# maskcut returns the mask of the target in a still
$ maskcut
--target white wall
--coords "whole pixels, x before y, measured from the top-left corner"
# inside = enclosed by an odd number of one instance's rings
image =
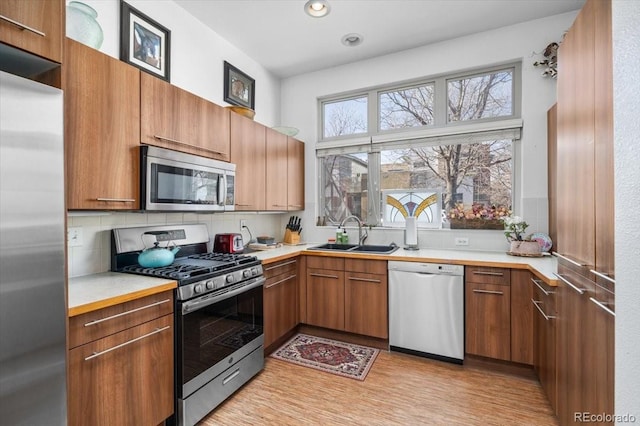
[[[635,415],[636,421],[640,421],[640,318],[639,314],[640,298],[640,260],[638,256],[640,252],[640,224],[633,212],[637,211],[640,192],[640,144],[637,139],[640,134],[640,101],[638,97],[640,86],[637,76],[640,52],[640,2],[628,0],[613,0],[612,7],[614,62],[614,129],[615,209],[616,318],[615,337],[615,414],[620,415]]]
[[[305,222],[309,225],[316,222],[317,210],[317,167],[315,156],[317,133],[317,97],[405,80],[511,61],[522,60],[522,117],[524,121],[523,136],[520,142],[520,161],[516,166],[521,170],[522,181],[516,182],[518,199],[514,207],[518,213],[524,215],[530,225],[529,231],[548,231],[546,112],[556,100],[556,81],[540,75],[542,70],[533,66],[533,62],[543,58],[533,52],[540,52],[551,42],[561,40],[562,35],[572,24],[577,12],[571,12],[405,51],[355,63],[288,78],[282,81],[282,122],[300,128],[298,137],[306,142],[306,167],[305,188],[307,208],[304,213]],[[420,231],[420,246],[454,248],[453,241],[456,236],[469,236],[471,249],[506,250],[508,246],[501,231],[466,231],[441,230],[437,231]],[[372,241],[402,243],[402,231],[372,230]],[[308,240],[323,241],[333,233],[330,229],[306,226]]]

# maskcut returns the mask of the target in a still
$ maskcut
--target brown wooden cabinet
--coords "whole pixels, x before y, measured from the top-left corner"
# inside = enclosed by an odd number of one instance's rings
[[[297,325],[299,321],[298,310],[298,259],[289,259],[264,266],[264,274],[266,281],[264,287],[264,346],[267,351],[273,343],[280,343]]]
[[[266,128],[258,123],[235,113],[231,113],[230,120],[230,135],[231,139],[230,156],[230,161],[236,165],[235,210],[266,210]]]
[[[345,259],[345,331],[363,335],[386,339],[388,338],[388,293],[387,262],[375,260]]]
[[[154,426],[159,424],[174,413],[173,318],[173,301],[172,290],[70,318],[69,323],[68,394],[69,416],[69,425],[99,425],[130,424]]]
[[[1,0],[0,5],[0,42],[10,45],[58,63],[62,63],[65,14],[65,2],[61,0]]]
[[[345,318],[345,295],[344,272],[344,258],[314,257],[307,257],[306,282],[306,320],[307,324],[338,330],[344,330]]]
[[[63,69],[66,179],[68,209],[95,210],[140,209],[139,183],[140,87],[140,70],[68,38],[65,41],[65,57]]]
[[[304,193],[305,175],[304,170],[305,158],[304,154],[305,144],[298,140],[287,136],[287,209],[295,211],[304,210]]]
[[[557,414],[557,365],[556,334],[557,332],[555,287],[550,287],[540,280],[532,278],[533,297],[531,300],[534,312],[534,317],[533,338],[534,342],[533,365],[536,373],[547,396],[553,410]]]
[[[141,73],[140,105],[141,115],[140,141],[143,143],[225,161],[229,161],[230,147],[230,111],[226,109],[146,73]]]
[[[266,143],[267,147],[266,158],[266,210],[279,211],[288,210],[288,143],[287,136],[272,129],[266,128]]]
[[[529,365],[533,364],[534,347],[533,342],[533,306],[531,302],[533,295],[533,289],[531,285],[532,273],[527,270],[522,270],[512,269],[510,273],[510,294],[511,300],[510,304],[511,340],[511,361]]]
[[[557,251],[557,206],[558,202],[557,193],[557,117],[557,104],[554,104],[547,112],[547,136],[548,166],[547,170],[548,178],[548,189],[549,211],[549,235],[553,243],[553,250]]]

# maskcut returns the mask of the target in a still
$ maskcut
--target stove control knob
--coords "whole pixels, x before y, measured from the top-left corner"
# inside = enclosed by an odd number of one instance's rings
[[[229,283],[233,283],[234,281],[234,276],[231,274],[226,276],[226,282]]]
[[[201,284],[196,284],[193,289],[194,293],[197,294],[202,292],[203,290],[203,285]]]
[[[243,276],[244,278],[248,278],[251,277],[252,273],[250,269],[249,271],[248,269],[243,271]]]
[[[213,280],[210,280],[206,282],[206,287],[209,291],[210,290],[214,289],[214,284]]]
[[[258,272],[257,268],[251,268],[251,273],[253,276],[258,275]]]

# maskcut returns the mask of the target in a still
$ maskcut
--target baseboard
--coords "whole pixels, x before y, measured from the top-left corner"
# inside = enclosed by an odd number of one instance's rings
[[[300,324],[297,329],[299,333],[302,333],[324,338],[336,340],[348,343],[371,347],[378,349],[385,350],[389,350],[389,344],[387,339],[383,339],[334,330],[304,324]]]

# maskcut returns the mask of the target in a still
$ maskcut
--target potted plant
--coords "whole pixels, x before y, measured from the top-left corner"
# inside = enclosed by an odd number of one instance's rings
[[[510,243],[510,249],[509,254],[524,256],[537,256],[541,255],[541,248],[539,243],[535,240],[531,240],[530,236],[525,237],[525,233],[526,229],[529,225],[520,216],[511,216],[503,219],[505,232],[504,233],[507,239]]]
[[[508,208],[501,206],[487,206],[481,203],[473,203],[470,208],[465,208],[464,203],[456,203],[454,208],[449,211],[448,218],[451,229],[492,229],[499,230],[503,229],[503,225],[502,218],[512,213]]]

